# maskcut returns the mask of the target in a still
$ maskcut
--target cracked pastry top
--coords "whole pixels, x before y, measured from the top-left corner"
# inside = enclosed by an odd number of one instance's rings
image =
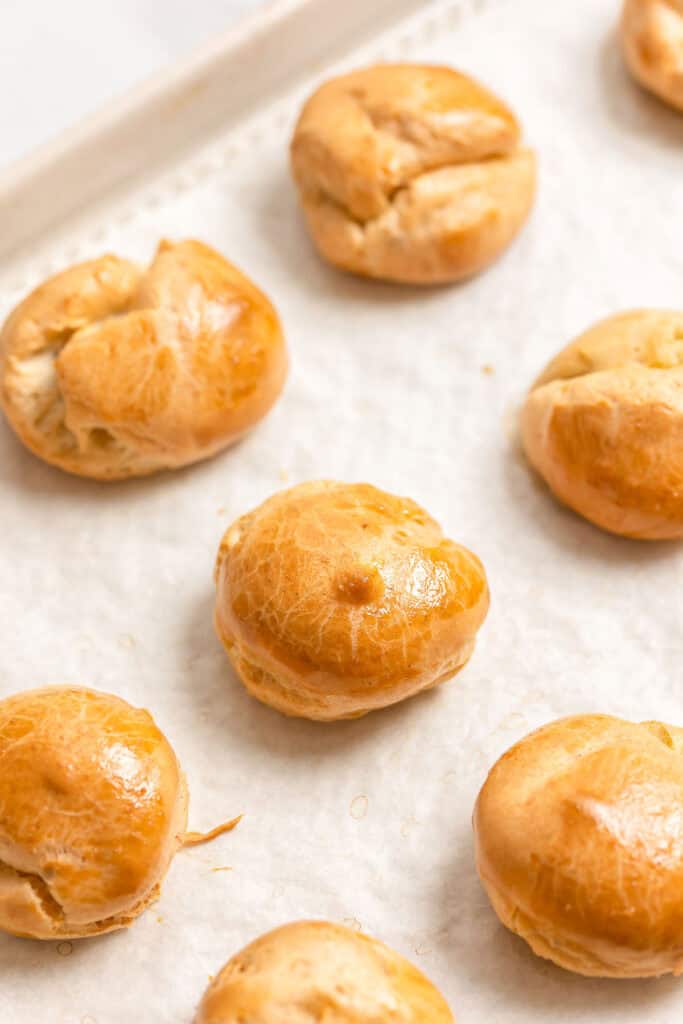
[[[532,387],[521,413],[522,440],[527,456],[559,500],[605,530],[629,537],[643,539],[671,539],[683,536],[683,312],[639,310],[618,314],[592,327],[554,358]]]
[[[308,1024],[316,1021],[340,1024],[456,1024],[445,999],[432,983],[411,963],[382,943],[345,927],[322,921],[299,921],[281,927],[260,937],[227,962],[208,988],[195,1018],[195,1024]]]
[[[455,676],[471,657],[477,632],[487,614],[489,598],[484,568],[474,553],[446,538],[438,524],[414,501],[389,494],[370,485],[320,481],[305,483],[278,493],[237,521],[225,532],[217,558],[215,621],[217,632],[243,684],[254,697],[286,714],[320,720],[348,719],[397,702]]]
[[[302,109],[291,143],[291,164],[310,234],[321,255],[336,266],[361,275],[416,284],[454,282],[482,270],[501,253],[525,222],[534,198],[536,173],[534,153],[520,144],[520,128],[514,115],[498,98],[470,78],[444,66],[386,65],[359,70],[327,82],[315,92]]]
[[[178,847],[187,817],[187,790],[174,751],[149,714],[109,694],[73,687],[51,687],[25,692],[0,702],[0,928],[15,935],[40,939],[75,938],[95,935],[127,926],[158,897],[161,882]]]
[[[522,739],[494,765],[479,796],[474,815],[478,872],[501,923],[523,938],[538,955],[580,975],[629,979],[683,972],[683,729],[652,721],[639,724],[603,715],[586,715],[557,720]]]
[[[626,62],[632,74],[639,83],[674,108],[683,111],[683,0],[626,0],[621,18],[621,42]]]
[[[111,254],[77,265],[45,281],[11,313],[0,334],[0,399],[8,421],[21,440],[39,457],[74,474],[105,480],[142,475],[199,461],[234,442],[265,415],[279,395],[286,375],[287,359],[279,318],[267,299],[248,278],[211,248],[197,241],[163,242],[146,270]]]

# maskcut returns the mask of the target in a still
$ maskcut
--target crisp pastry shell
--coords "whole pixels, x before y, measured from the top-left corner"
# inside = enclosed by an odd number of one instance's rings
[[[443,997],[431,982],[408,961],[380,942],[345,927],[321,921],[301,921],[286,925],[260,937],[227,962],[208,988],[195,1017],[195,1024],[308,1024],[314,1021],[330,1020],[337,1024],[437,1024],[454,1024],[454,1018]]]
[[[476,634],[487,614],[489,594],[482,562],[469,550],[445,538],[439,525],[415,502],[388,494],[370,485],[315,480],[279,493],[232,525],[224,535],[217,557],[215,618],[216,630],[239,676],[251,694],[285,714],[320,720],[351,718],[397,702],[450,678],[466,664],[474,648]]]

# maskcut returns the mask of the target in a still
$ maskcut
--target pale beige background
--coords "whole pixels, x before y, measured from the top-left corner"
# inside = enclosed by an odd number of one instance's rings
[[[261,8],[268,0],[53,0],[1,0],[0,5],[0,102],[0,166],[5,166],[52,137],[85,114],[219,34],[245,14]]]

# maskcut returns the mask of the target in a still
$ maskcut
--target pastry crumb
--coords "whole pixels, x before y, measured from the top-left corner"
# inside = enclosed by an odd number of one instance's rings
[[[217,513],[219,515],[224,515],[226,511],[225,507],[222,506],[218,508]]]
[[[400,829],[400,833],[403,838],[407,838],[413,826],[415,826],[419,824],[417,820],[414,816],[410,816],[404,820],[402,824]]]
[[[118,641],[119,645],[123,648],[130,649],[134,648],[136,645],[136,638],[131,634],[129,633],[119,634]]]
[[[500,724],[499,729],[515,729],[527,727],[528,729],[528,723],[526,718],[521,712],[510,712]]]
[[[364,818],[368,811],[369,800],[367,796],[363,794],[357,796],[351,801],[350,808],[350,815],[356,820],[360,820]]]
[[[208,842],[212,841],[216,838],[235,829],[239,824],[243,817],[242,813],[240,815],[219,825],[207,832],[196,832],[198,831],[184,832],[178,837],[182,846],[184,847],[201,845]]]
[[[215,873],[222,872],[229,872],[233,870],[233,866],[218,866],[211,868],[211,871]]]
[[[486,363],[481,368],[481,372],[486,375],[493,375],[495,372],[493,365]]]
[[[290,479],[288,471],[284,468],[280,468],[279,473],[279,478],[282,482],[286,482]]]
[[[73,944],[69,941],[64,941],[59,943],[56,948],[58,955],[63,957],[67,957],[71,955],[73,951]]]

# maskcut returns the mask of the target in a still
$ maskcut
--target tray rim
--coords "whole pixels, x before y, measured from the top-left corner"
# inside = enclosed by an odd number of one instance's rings
[[[325,68],[345,51],[359,46],[432,3],[428,0],[347,0],[270,0],[263,7],[239,19],[227,31],[82,118],[58,136],[0,171],[0,272],[7,270],[14,258],[22,256],[26,246],[109,195],[199,147],[219,131],[226,131],[289,89],[303,76]]]

